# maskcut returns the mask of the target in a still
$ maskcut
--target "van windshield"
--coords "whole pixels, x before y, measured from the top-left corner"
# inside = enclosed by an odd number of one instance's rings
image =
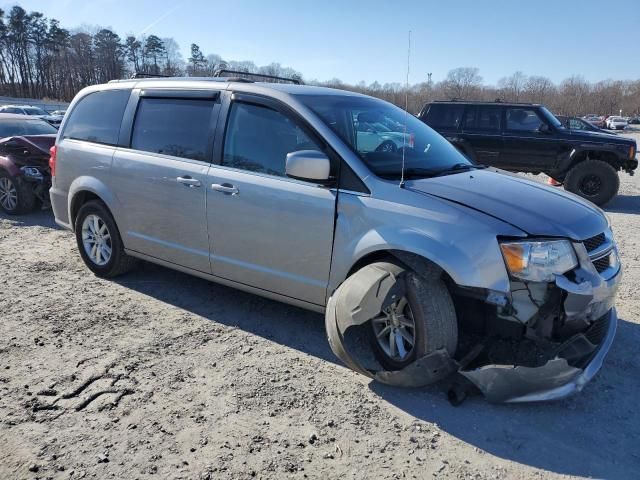
[[[449,172],[462,171],[473,166],[462,154],[445,139],[413,115],[389,103],[374,98],[342,95],[312,95],[300,94],[296,97],[308,107],[348,145],[378,177],[400,180],[404,153],[405,178],[434,176]]]

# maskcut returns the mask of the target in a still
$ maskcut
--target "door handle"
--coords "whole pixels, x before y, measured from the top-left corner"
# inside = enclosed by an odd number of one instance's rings
[[[222,184],[212,184],[211,187],[213,190],[233,195],[237,195],[239,192],[238,188],[233,185],[226,183]]]
[[[189,176],[183,176],[185,177],[180,176],[182,177],[177,177],[177,182],[189,187],[192,188],[200,187],[201,186],[201,182],[200,181]]]

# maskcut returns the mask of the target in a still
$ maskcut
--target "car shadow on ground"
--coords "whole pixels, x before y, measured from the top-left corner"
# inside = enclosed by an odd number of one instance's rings
[[[616,340],[601,372],[582,393],[563,401],[539,404],[515,405],[490,405],[480,396],[471,397],[459,407],[451,406],[446,397],[446,383],[420,389],[402,389],[371,382],[368,387],[384,401],[416,418],[437,424],[441,430],[473,446],[498,457],[555,473],[606,478],[631,478],[640,470],[640,458],[636,446],[640,437],[640,413],[636,407],[637,396],[640,391],[640,362],[635,352],[640,341],[640,327],[621,319]],[[139,269],[115,281],[123,286],[198,315],[210,321],[237,328],[328,362],[340,364],[328,346],[322,315],[259,297],[148,263],[143,263]]]
[[[612,213],[617,213],[640,214],[640,196],[632,195],[618,194],[609,204],[604,207],[604,211]]]
[[[40,226],[57,230],[62,229],[55,222],[52,210],[50,209],[39,209],[30,213],[22,215],[9,215],[0,210],[0,220],[9,220],[13,226],[20,227],[27,226],[25,227]]]

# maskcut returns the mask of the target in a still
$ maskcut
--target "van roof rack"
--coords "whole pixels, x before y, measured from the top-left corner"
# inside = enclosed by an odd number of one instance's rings
[[[216,77],[225,77],[230,81],[249,82],[253,82],[250,77],[256,77],[257,79],[274,80],[282,82],[289,82],[298,85],[304,84],[299,78],[290,78],[272,75],[239,71],[227,69],[220,69],[215,72],[213,76]],[[227,77],[229,75],[234,75],[231,77]]]
[[[150,78],[171,78],[171,75],[156,74],[141,72],[135,72],[131,77],[131,79]]]

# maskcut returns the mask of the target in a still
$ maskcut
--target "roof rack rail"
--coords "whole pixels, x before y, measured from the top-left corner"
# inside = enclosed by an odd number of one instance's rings
[[[220,69],[215,72],[213,76],[216,77],[222,77],[229,74],[233,75],[237,75],[237,77],[228,78],[233,81],[248,82],[253,82],[249,77],[255,77],[259,79],[264,79],[277,80],[283,82],[290,82],[294,84],[299,85],[303,84],[302,80],[298,78],[289,78],[272,75],[239,71],[227,69]]]
[[[147,78],[170,78],[173,76],[168,75],[139,72],[135,72],[130,78],[132,79]]]

